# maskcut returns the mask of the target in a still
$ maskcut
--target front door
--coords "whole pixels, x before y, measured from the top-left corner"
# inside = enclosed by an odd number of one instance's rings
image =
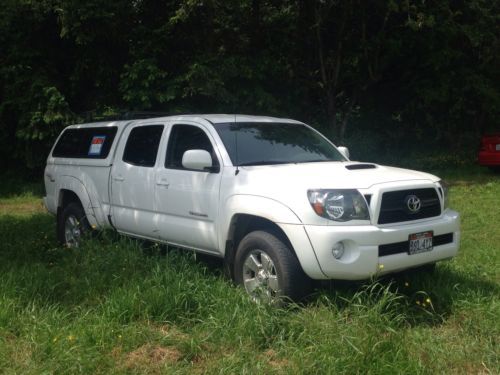
[[[182,157],[185,151],[195,149],[202,149],[208,151],[212,156],[213,165],[220,165],[219,158],[214,147],[212,138],[203,126],[195,124],[174,124],[171,129],[162,164],[157,167],[156,178],[156,206],[158,213],[158,226],[160,238],[169,242],[211,252],[218,250],[216,224],[219,201],[219,189],[221,178],[221,171],[213,172],[193,170],[188,170],[182,166]]]
[[[152,238],[157,237],[157,231],[155,225],[155,214],[154,199],[155,177],[158,150],[163,130],[165,125],[149,124],[147,125],[137,125],[125,130],[124,135],[126,142],[121,142],[111,172],[111,186],[112,222],[118,231],[138,236]]]

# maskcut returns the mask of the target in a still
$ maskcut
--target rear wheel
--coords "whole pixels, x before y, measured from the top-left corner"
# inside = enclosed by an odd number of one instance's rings
[[[60,243],[68,247],[78,247],[81,241],[82,237],[90,231],[90,227],[84,211],[80,204],[73,202],[64,207],[57,221],[57,237]]]
[[[255,231],[246,235],[239,244],[235,258],[234,271],[236,282],[244,287],[253,300],[257,302],[273,304],[280,304],[287,299],[299,301],[309,293],[311,286],[311,281],[302,269],[298,260],[295,255],[283,241],[273,234],[263,231]]]

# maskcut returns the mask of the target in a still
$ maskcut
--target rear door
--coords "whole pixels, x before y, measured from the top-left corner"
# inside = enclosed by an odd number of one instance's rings
[[[169,242],[211,252],[217,251],[218,246],[217,239],[216,223],[219,203],[219,190],[221,178],[220,167],[218,172],[211,172],[185,169],[182,165],[182,157],[185,151],[195,149],[202,149],[208,151],[212,157],[213,165],[220,166],[220,157],[215,147],[215,143],[206,128],[200,124],[184,122],[186,123],[173,123],[170,132],[168,139],[162,146],[163,160],[157,167],[155,196],[158,215],[158,221],[159,237]]]
[[[138,236],[152,238],[156,237],[154,192],[156,167],[158,160],[158,151],[165,124],[141,124],[127,128],[123,136],[124,141],[120,142],[111,172],[111,187],[112,219],[114,225],[118,231]]]

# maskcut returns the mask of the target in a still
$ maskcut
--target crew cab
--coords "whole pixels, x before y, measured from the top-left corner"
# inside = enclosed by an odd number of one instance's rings
[[[374,276],[432,264],[456,256],[460,243],[459,214],[448,208],[447,188],[439,178],[430,174],[374,164],[350,161],[348,149],[336,146],[312,127],[295,120],[257,116],[231,115],[185,115],[141,120],[106,122],[75,125],[65,128],[56,141],[47,160],[45,175],[46,194],[44,201],[48,210],[56,215],[58,240],[67,246],[78,246],[84,233],[96,228],[110,227],[122,234],[185,248],[223,258],[234,279],[257,301],[277,301],[283,297],[298,300],[309,292],[311,279],[363,280]]]

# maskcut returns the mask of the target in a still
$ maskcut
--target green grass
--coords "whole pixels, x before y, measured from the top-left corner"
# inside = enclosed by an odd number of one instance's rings
[[[452,261],[439,264],[434,275],[407,273],[373,282],[356,283],[336,282],[323,284],[305,305],[276,309],[250,303],[242,291],[224,277],[220,264],[198,259],[192,253],[151,247],[104,232],[75,251],[58,247],[55,240],[54,218],[42,211],[39,186],[2,183],[0,190],[0,373],[12,374],[69,373],[345,373],[451,373],[499,373],[500,301],[499,271],[500,261],[500,176],[477,170],[444,171],[452,186],[451,206],[462,213],[462,246],[459,256]]]

